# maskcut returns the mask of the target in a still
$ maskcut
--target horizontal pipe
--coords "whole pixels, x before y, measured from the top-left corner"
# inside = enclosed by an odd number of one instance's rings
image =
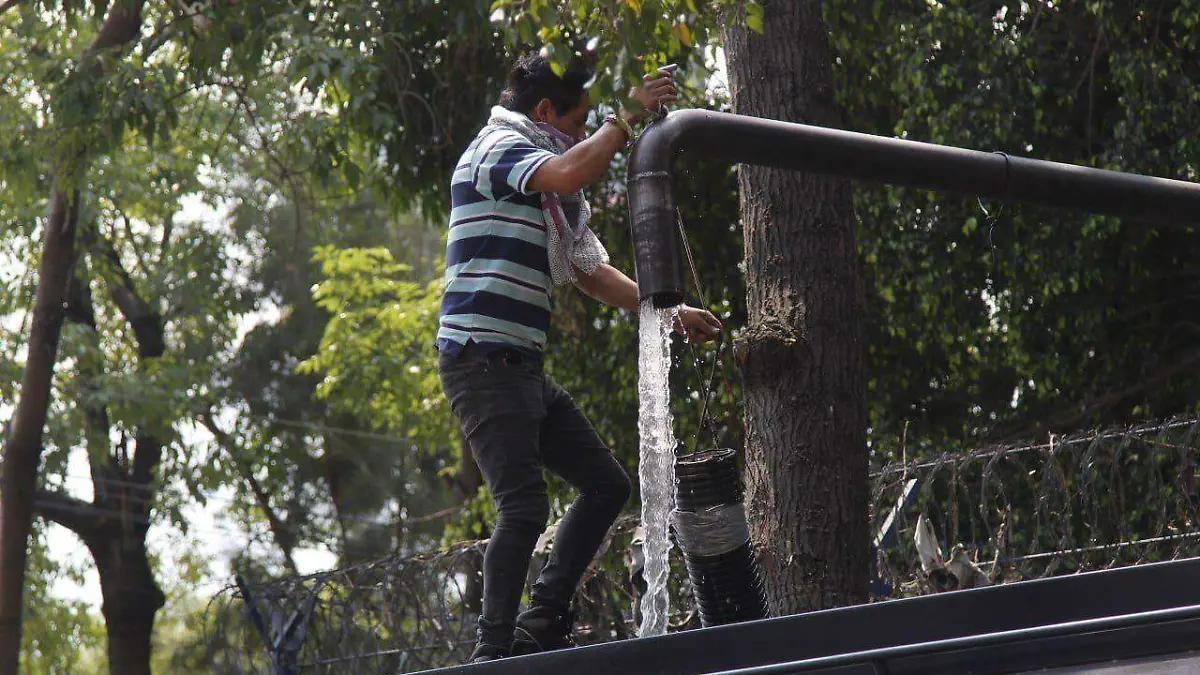
[[[1200,617],[1200,606],[1193,605],[1110,617],[1103,617],[1025,628],[872,649],[849,653],[759,666],[711,672],[705,675],[792,675],[821,669],[892,660],[926,654],[962,649],[1008,645],[1035,640],[1087,633],[1097,633],[1128,629],[1144,626],[1193,620]]]
[[[658,306],[669,306],[682,301],[684,287],[671,182],[674,162],[681,153],[694,158],[816,172],[906,187],[1035,203],[1104,215],[1136,218],[1143,221],[1193,224],[1200,220],[1200,184],[1017,157],[998,152],[985,152],[794,123],[695,109],[675,111],[642,133],[629,163],[629,196],[640,298],[653,298]]]

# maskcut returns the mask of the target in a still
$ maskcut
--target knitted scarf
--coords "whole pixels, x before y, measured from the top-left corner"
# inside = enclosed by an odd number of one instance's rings
[[[588,275],[593,274],[600,264],[609,262],[607,251],[588,225],[590,219],[591,209],[582,191],[567,195],[548,192],[541,192],[541,207],[547,231],[547,249],[552,281],[556,286],[576,281],[575,267]],[[536,123],[526,116],[499,106],[492,107],[491,116],[485,128],[503,128],[518,132],[536,146],[555,154],[562,154],[575,144],[574,140],[547,123]]]

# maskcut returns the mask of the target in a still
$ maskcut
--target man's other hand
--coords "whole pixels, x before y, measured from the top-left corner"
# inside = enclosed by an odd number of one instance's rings
[[[676,326],[677,333],[685,334],[690,342],[703,343],[716,339],[719,335],[722,328],[720,321],[709,311],[692,307],[685,305],[681,305],[678,312],[678,322]]]
[[[673,76],[669,71],[660,70],[655,73],[644,76],[642,86],[633,89],[629,96],[643,108],[638,111],[628,111],[623,113],[628,121],[632,123],[640,122],[648,111],[660,111],[661,105],[678,100],[678,92],[673,81]]]

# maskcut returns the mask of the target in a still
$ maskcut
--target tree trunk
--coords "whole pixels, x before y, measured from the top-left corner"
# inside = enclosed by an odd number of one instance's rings
[[[94,487],[94,499],[90,504],[52,491],[38,491],[36,505],[40,516],[70,529],[86,543],[99,573],[111,673],[150,674],[153,620],[165,599],[155,580],[145,546],[155,494],[153,484],[164,446],[153,434],[135,433],[132,456],[126,447],[114,453],[110,420],[106,407],[85,395],[79,404],[84,413],[88,453]],[[166,352],[164,318],[137,292],[112,243],[97,236],[93,228],[80,226],[82,246],[107,260],[109,272],[105,281],[111,299],[136,337],[139,361],[159,359]],[[97,351],[101,344],[85,265],[78,263],[65,292],[62,316],[86,328]],[[94,391],[104,370],[95,362],[79,366],[84,391]]]
[[[752,538],[774,613],[788,614],[867,601],[869,587],[868,460],[865,437],[866,421],[864,351],[860,321],[862,299],[850,187],[845,180],[745,165],[738,170],[745,236],[748,328],[738,347],[744,375],[747,441],[746,476]],[[819,0],[762,0],[765,33],[755,34],[731,19],[724,32],[733,105],[738,114],[836,127],[830,51]]]
[[[74,259],[75,237],[79,210],[78,193],[67,181],[56,182],[51,197],[50,215],[47,220],[27,357],[18,405],[9,428],[0,475],[0,590],[0,675],[17,675],[20,655],[22,601],[27,552],[42,445],[42,440],[63,318],[63,304]],[[97,80],[104,76],[104,62],[96,57],[106,51],[124,48],[137,39],[141,28],[144,0],[130,0],[113,4],[95,39],[81,55],[79,68],[66,78],[60,91],[66,92],[78,86],[78,78]],[[80,110],[90,111],[89,103],[95,101],[97,86],[78,88],[68,98],[78,103]],[[80,148],[70,169],[79,175],[86,167],[86,152]]]
[[[50,215],[46,223],[27,358],[18,404],[10,425],[0,475],[0,574],[0,675],[17,675],[20,654],[22,601],[27,552],[42,444],[63,317],[63,308],[74,257],[74,244],[78,215],[77,193],[59,186],[54,190]]]
[[[102,611],[105,618],[109,672],[115,675],[151,675],[152,632],[156,613],[165,603],[165,597],[155,580],[145,547],[145,533],[148,523],[133,523],[127,530],[105,532],[95,545],[88,545],[99,570],[103,600]],[[107,529],[115,531],[122,527],[121,523],[115,523]],[[133,508],[135,514],[143,509]]]

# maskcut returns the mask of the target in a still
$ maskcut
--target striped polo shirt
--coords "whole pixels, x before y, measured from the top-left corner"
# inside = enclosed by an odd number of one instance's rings
[[[511,129],[485,127],[467,148],[455,168],[451,185],[452,205],[447,246],[444,293],[439,314],[438,349],[455,355],[470,341],[491,346],[507,346],[540,352],[544,349],[550,318],[550,294],[551,282],[540,193],[528,190],[528,181],[538,167],[554,156]]]

